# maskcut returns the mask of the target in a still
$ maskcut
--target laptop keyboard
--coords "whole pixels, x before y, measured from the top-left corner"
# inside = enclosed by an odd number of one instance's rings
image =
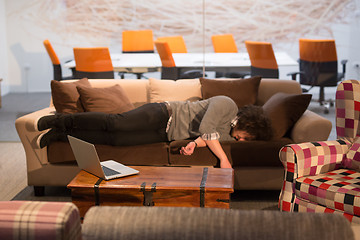
[[[119,174],[121,173],[117,171],[109,168],[105,166],[102,166],[102,168],[104,172],[105,176],[110,176]]]

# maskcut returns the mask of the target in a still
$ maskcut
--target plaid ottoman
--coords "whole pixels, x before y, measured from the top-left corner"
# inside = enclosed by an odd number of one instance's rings
[[[76,206],[72,203],[60,202],[20,201],[4,201],[0,203],[0,239],[59,239],[63,240],[68,239],[81,239],[81,226],[79,212]]]
[[[295,188],[295,193],[300,199],[309,201],[313,203],[316,203],[326,208],[337,210],[360,217],[360,173],[349,169],[340,169],[332,171],[326,173],[313,176],[307,176],[296,179]]]

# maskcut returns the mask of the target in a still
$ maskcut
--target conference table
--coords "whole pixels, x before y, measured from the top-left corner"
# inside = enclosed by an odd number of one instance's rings
[[[192,69],[202,69],[205,65],[205,71],[219,71],[223,72],[242,71],[249,71],[251,66],[249,57],[247,53],[214,53],[173,53],[173,57],[175,62],[176,67],[180,69],[180,71],[186,71]],[[111,54],[112,61],[115,72],[134,73],[159,72],[161,71],[161,61],[159,55],[156,53],[129,53],[123,54]],[[279,67],[284,66],[298,66],[298,63],[285,52],[275,52],[275,56]],[[71,68],[75,68],[75,61],[73,60],[64,64],[64,67]]]

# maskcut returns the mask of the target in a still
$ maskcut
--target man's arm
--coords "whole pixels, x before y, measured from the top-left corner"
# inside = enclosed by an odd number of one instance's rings
[[[203,147],[208,146],[211,151],[219,158],[220,162],[220,167],[223,168],[232,168],[232,167],[219,141],[217,140],[204,140],[200,137],[197,138],[197,139],[193,141],[188,143],[187,146],[181,148],[180,153],[184,155],[192,155],[194,151],[196,146],[201,147]]]
[[[223,168],[232,168],[232,167],[221,145],[219,141],[217,140],[203,140],[212,152],[219,158],[220,162],[220,167]]]
[[[235,117],[238,110],[238,108],[234,101],[228,97],[222,96],[215,96],[217,97],[210,98],[208,106],[199,126],[199,130],[200,136],[196,140],[191,142],[187,144],[187,146],[181,148],[180,153],[184,155],[192,155],[196,146],[203,147],[208,146],[209,148],[216,156],[220,161],[220,166],[223,168],[230,168],[232,167],[219,141],[220,135],[217,129],[218,127],[223,128],[228,124],[230,129],[230,118],[229,121],[224,121],[225,115],[228,119],[230,115],[231,116]]]

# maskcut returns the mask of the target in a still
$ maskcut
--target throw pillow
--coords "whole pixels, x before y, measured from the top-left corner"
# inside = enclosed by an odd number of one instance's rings
[[[52,80],[51,83],[51,91],[53,104],[55,108],[57,113],[69,113],[84,112],[84,108],[83,108],[80,100],[80,96],[77,90],[76,86],[86,86],[91,87],[91,86],[87,78],[84,78],[77,81],[72,82],[68,82]]]
[[[178,101],[195,101],[201,99],[201,86],[198,79],[193,79],[175,80],[177,81],[171,80],[166,80],[150,78],[149,80],[150,86],[150,102]]]
[[[125,112],[134,109],[133,105],[130,101],[126,93],[120,85],[113,85],[115,86],[104,88],[94,88],[81,86],[77,86],[77,89],[80,95],[81,102],[86,112],[98,112],[111,113],[113,114]]]
[[[355,170],[359,171],[360,169],[360,138],[356,138],[352,145],[344,157],[342,161],[342,166],[346,168]]]
[[[242,79],[212,79],[200,78],[202,97],[203,99],[207,99],[219,95],[224,95],[230,97],[236,103],[239,108],[243,106],[251,104],[255,104],[257,99],[259,85],[261,80],[260,75],[255,77]]]
[[[264,113],[270,118],[273,130],[273,138],[278,139],[284,136],[288,131],[297,121],[303,114],[307,108],[310,102],[312,95],[310,94],[291,94],[279,92],[273,95],[263,106]]]

